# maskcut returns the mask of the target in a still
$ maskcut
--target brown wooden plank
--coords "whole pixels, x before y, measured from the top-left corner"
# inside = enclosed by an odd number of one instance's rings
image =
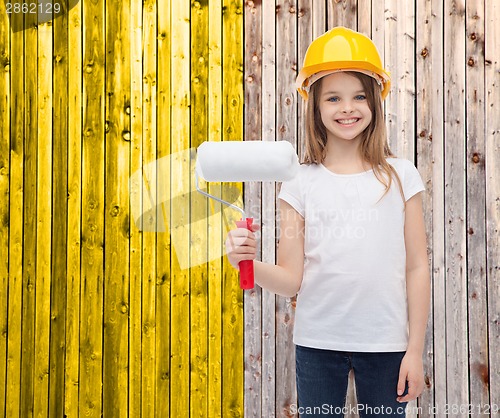
[[[275,107],[276,97],[276,22],[276,2],[273,0],[262,4],[262,123],[262,140],[276,140],[276,111]],[[262,398],[261,412],[262,416],[276,416],[276,324],[275,320],[276,310],[276,295],[262,288],[261,293],[262,318],[261,333],[262,367],[262,384],[261,388]],[[272,258],[275,253],[275,242],[269,242],[269,236],[273,237],[275,231],[270,227],[276,223],[271,217],[275,218],[275,214],[269,215],[270,206],[263,203],[267,195],[274,202],[275,184],[263,183],[261,196],[263,207],[266,213],[261,214],[266,225],[261,235],[262,245],[262,258],[269,250]],[[267,228],[268,221],[272,224]]]
[[[469,399],[468,386],[467,307],[466,241],[465,220],[465,154],[465,53],[465,1],[445,4],[444,15],[448,17],[445,21],[444,34],[445,60],[444,64],[445,84],[445,139],[445,162],[444,170],[445,182],[445,229],[446,295],[447,387],[447,404],[452,405],[467,404]],[[455,416],[467,416],[463,412]]]
[[[337,26],[342,26],[356,30],[357,24],[357,0],[327,0],[327,30]]]
[[[467,286],[468,313],[469,359],[469,380],[470,403],[476,405],[484,405],[489,403],[489,389],[485,374],[489,368],[488,355],[488,337],[486,244],[485,238],[486,233],[485,160],[485,117],[484,42],[484,2],[471,0],[466,2],[466,54],[467,64],[466,68],[467,136],[466,167],[467,171],[467,271],[468,275]],[[489,416],[485,410],[477,410],[473,415],[484,417]]]
[[[289,140],[296,147],[297,129],[296,125],[297,103],[297,96],[294,84],[296,76],[296,66],[297,58],[296,54],[295,35],[297,29],[296,14],[296,3],[292,0],[278,0],[276,11],[276,32],[280,34],[276,39],[276,69],[279,76],[276,80],[276,103],[278,111],[276,117],[276,140]],[[289,411],[292,404],[296,404],[295,371],[295,355],[293,348],[294,299],[288,298],[276,297],[276,306],[276,414],[279,416]]]
[[[433,30],[432,4],[428,2],[424,4],[417,2],[416,7],[416,18],[418,23],[416,29],[416,127],[417,137],[416,151],[419,171],[426,187],[423,202],[429,259],[431,269],[433,262],[433,225],[432,208],[434,188],[433,179],[433,146],[432,135],[433,123],[441,123],[441,120],[434,121],[433,105],[435,108],[439,90],[435,94],[433,86],[436,81],[436,75],[433,71],[431,53],[435,54],[431,46],[440,47],[431,43],[434,35]],[[432,416],[428,408],[434,406],[434,375],[433,364],[434,344],[433,331],[434,323],[433,319],[434,307],[431,302],[430,308],[429,319],[423,356],[424,360],[424,375],[425,383],[424,390],[420,398],[420,404],[428,407],[423,408],[420,416],[427,417]]]
[[[500,19],[500,5],[497,1],[486,0],[485,6],[485,117],[486,135],[485,139],[486,209],[487,276],[488,290],[488,325],[489,363],[490,367],[488,373],[490,393],[489,403],[491,416],[499,417],[498,407],[500,403],[500,268],[499,264],[500,256],[500,247],[498,238],[500,227],[500,180],[499,153],[500,121],[498,117],[499,112],[500,90],[499,74],[500,70],[500,29],[498,23]]]
[[[262,15],[263,11],[262,2],[251,2],[245,3],[244,30],[245,51],[244,76],[245,105],[244,110],[244,141],[261,140],[262,108],[261,96],[262,78]],[[257,285],[254,289],[244,292],[244,332],[245,344],[244,359],[245,365],[244,379],[244,417],[260,417],[262,413],[262,401],[263,397],[262,384],[262,311],[261,307],[262,289]],[[263,225],[263,220],[261,216],[262,205],[261,198],[261,189],[266,186],[257,182],[250,182],[245,185],[245,208],[247,208],[248,216],[254,217],[254,224]],[[257,258],[262,257],[259,248]],[[274,253],[274,240],[271,246]],[[263,231],[262,237],[266,236]]]

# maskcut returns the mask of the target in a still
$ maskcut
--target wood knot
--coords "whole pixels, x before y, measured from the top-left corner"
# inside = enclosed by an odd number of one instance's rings
[[[419,134],[420,139],[421,138],[423,138],[427,135],[427,131],[426,130],[422,130]]]
[[[475,64],[475,62],[473,58],[471,56],[468,60],[467,65],[473,67]]]
[[[478,153],[474,153],[472,157],[472,161],[476,164],[480,162],[480,157]]]
[[[422,53],[420,53],[423,58],[426,58],[428,56],[429,52],[427,48],[425,47],[424,47],[421,52]]]
[[[478,38],[477,37],[476,33],[472,33],[470,36],[470,38],[473,42],[474,41]]]

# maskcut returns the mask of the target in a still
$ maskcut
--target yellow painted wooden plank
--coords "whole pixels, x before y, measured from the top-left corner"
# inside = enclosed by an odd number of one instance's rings
[[[49,354],[51,286],[52,200],[52,75],[53,40],[52,35],[52,21],[44,23],[39,23],[37,30],[38,34],[37,85],[38,92],[37,111],[38,122],[37,127],[37,170],[36,253],[35,314],[35,329],[34,338],[35,354],[33,367],[35,379],[34,388],[34,403],[33,416],[38,417],[43,417],[47,415],[49,395],[48,387],[49,379]],[[58,175],[65,173],[54,173]]]
[[[155,416],[156,352],[156,237],[155,231],[157,222],[156,214],[153,210],[144,220],[146,230],[151,232],[143,233],[142,262],[143,273],[142,282],[142,416]],[[156,148],[157,133],[156,120],[157,66],[156,43],[157,35],[156,24],[157,12],[155,0],[146,0],[143,5],[143,138],[143,163],[151,163],[157,159]],[[157,186],[157,169],[153,168],[143,190],[143,200],[156,195]]]
[[[189,416],[189,373],[190,369],[189,346],[190,335],[189,320],[190,275],[189,268],[190,226],[191,219],[189,212],[190,170],[189,160],[190,110],[190,1],[172,1],[171,6],[172,37],[171,42],[171,73],[172,81],[171,118],[172,122],[171,131],[171,150],[172,154],[171,171],[171,213],[170,226],[172,238],[171,264],[172,268],[171,287],[171,416]]]
[[[24,105],[25,101],[23,84],[24,80],[24,53],[15,53],[10,58],[10,74],[11,78],[10,93],[11,102],[10,137],[10,171],[9,232],[9,277],[7,353],[6,401],[5,416],[16,418],[20,416],[21,372],[21,334],[22,312],[22,278],[23,256],[23,211],[24,199],[23,190],[24,152]],[[24,51],[23,39],[24,35],[22,31],[11,32],[11,51]],[[12,15],[11,25],[23,25],[21,15]]]
[[[1,332],[0,339],[0,358],[4,359],[0,363],[0,411],[5,411],[6,405],[7,383],[7,360],[8,312],[9,256],[9,217],[10,195],[9,191],[10,169],[9,155],[10,151],[10,68],[9,64],[10,56],[10,37],[9,18],[5,9],[5,3],[0,3],[0,68],[5,69],[0,79],[0,328]]]
[[[171,46],[170,1],[163,1],[157,3],[158,16],[157,20],[158,28],[158,80],[157,103],[159,117],[157,123],[158,128],[157,137],[157,155],[160,162],[157,189],[157,214],[158,224],[157,245],[157,277],[156,300],[157,304],[156,317],[156,330],[161,337],[156,339],[156,412],[158,417],[170,417],[170,386],[171,382],[170,371],[170,303],[171,268],[170,262],[171,244],[169,227],[170,213],[170,175],[171,123],[170,118],[171,74],[170,64]]]
[[[52,80],[47,84],[52,86],[53,119],[52,134],[52,161],[53,169],[52,186],[53,218],[52,222],[51,271],[50,339],[49,366],[50,375],[49,380],[49,413],[55,416],[64,416],[65,366],[66,336],[67,276],[67,247],[68,189],[68,108],[69,104],[68,87],[68,26],[69,22],[67,13],[52,21],[53,29],[53,65]]]
[[[103,331],[102,322],[104,273],[103,264],[104,228],[104,111],[105,98],[104,85],[104,64],[105,56],[104,33],[104,3],[83,2],[83,48],[84,52],[83,73],[83,138],[82,161],[82,236],[81,271],[80,372],[79,413],[86,416],[100,416],[102,409],[102,345]]]
[[[80,352],[79,348],[80,320],[81,251],[82,177],[82,145],[82,92],[81,81],[83,76],[82,53],[82,4],[80,2],[69,11],[68,42],[68,134],[67,142],[68,158],[67,164],[68,176],[67,182],[68,188],[67,203],[68,207],[67,228],[67,279],[66,302],[65,363],[64,412],[69,417],[75,417],[79,415],[79,376]]]
[[[36,236],[37,160],[37,99],[37,39],[36,16],[25,15],[24,46],[25,67],[24,78],[24,84],[21,88],[25,95],[24,118],[23,122],[25,126],[24,173],[24,203],[23,279],[22,325],[21,390],[21,416],[29,416],[33,413],[34,391],[35,380],[34,373],[35,347],[34,343],[35,321],[36,254]]]
[[[222,417],[222,282],[221,278],[222,244],[222,208],[220,203],[212,200],[209,204],[208,237],[208,307],[209,311],[208,326],[208,411],[208,418]],[[208,32],[209,46],[208,58],[209,62],[208,85],[208,139],[212,141],[222,141],[222,5],[222,1],[211,1],[209,5],[209,28]],[[221,183],[207,183],[209,193],[219,196],[221,195]]]
[[[208,329],[207,325],[208,317],[208,273],[206,240],[207,228],[207,201],[205,197],[194,190],[191,195],[190,208],[192,217],[190,254],[191,258],[191,288],[190,309],[191,329],[190,333],[191,345],[190,362],[191,366],[190,375],[190,417],[206,418],[208,411]],[[191,18],[191,148],[197,148],[200,144],[208,139],[208,100],[207,96],[208,84],[208,32],[209,18],[208,2],[192,2]]]
[[[225,258],[222,266],[223,282],[222,310],[223,338],[222,390],[222,416],[243,416],[243,321],[243,292],[239,287],[238,273]],[[243,5],[241,0],[223,0],[223,49],[222,53],[223,71],[223,140],[243,140],[243,41]],[[230,187],[234,187],[232,183],[223,183],[223,200],[225,191]],[[225,227],[229,229],[235,228],[233,222],[229,221]],[[243,188],[240,183],[237,188]]]
[[[141,224],[136,224],[137,219],[131,215],[130,224],[130,247],[129,264],[130,277],[129,334],[129,375],[128,379],[129,391],[129,416],[141,417],[141,394],[142,348],[141,344],[142,336],[141,324],[142,312],[142,273],[141,269],[142,253],[142,239]],[[131,125],[130,173],[141,172],[142,160],[142,139],[143,135],[142,124],[143,113],[142,108],[142,0],[133,0],[131,4],[131,30],[130,34],[131,66],[130,72],[131,76],[131,102],[130,107]],[[130,189],[131,209],[133,214],[141,212],[142,184],[138,175],[130,179]]]
[[[129,15],[130,5],[129,0],[115,1],[106,1],[106,9],[114,11],[106,14],[106,109],[105,192],[106,209],[105,218],[105,233],[106,241],[105,250],[104,319],[103,382],[103,416],[128,417],[128,364],[129,350],[128,343],[129,283],[129,228],[128,224],[129,210],[129,189],[128,185],[130,145],[130,111],[126,111],[130,104],[130,19]]]

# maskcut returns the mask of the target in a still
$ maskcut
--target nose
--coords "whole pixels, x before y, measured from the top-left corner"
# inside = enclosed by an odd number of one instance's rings
[[[344,113],[352,113],[354,109],[354,108],[353,104],[351,100],[343,100],[343,104],[342,111]]]

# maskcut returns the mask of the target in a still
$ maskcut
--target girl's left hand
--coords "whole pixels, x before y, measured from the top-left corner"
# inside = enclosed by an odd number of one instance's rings
[[[420,355],[407,352],[403,358],[400,367],[399,378],[397,388],[397,395],[398,393],[397,402],[406,402],[414,400],[422,393],[424,386],[424,377],[422,356]],[[402,397],[405,389],[406,382],[408,382],[408,393]]]

